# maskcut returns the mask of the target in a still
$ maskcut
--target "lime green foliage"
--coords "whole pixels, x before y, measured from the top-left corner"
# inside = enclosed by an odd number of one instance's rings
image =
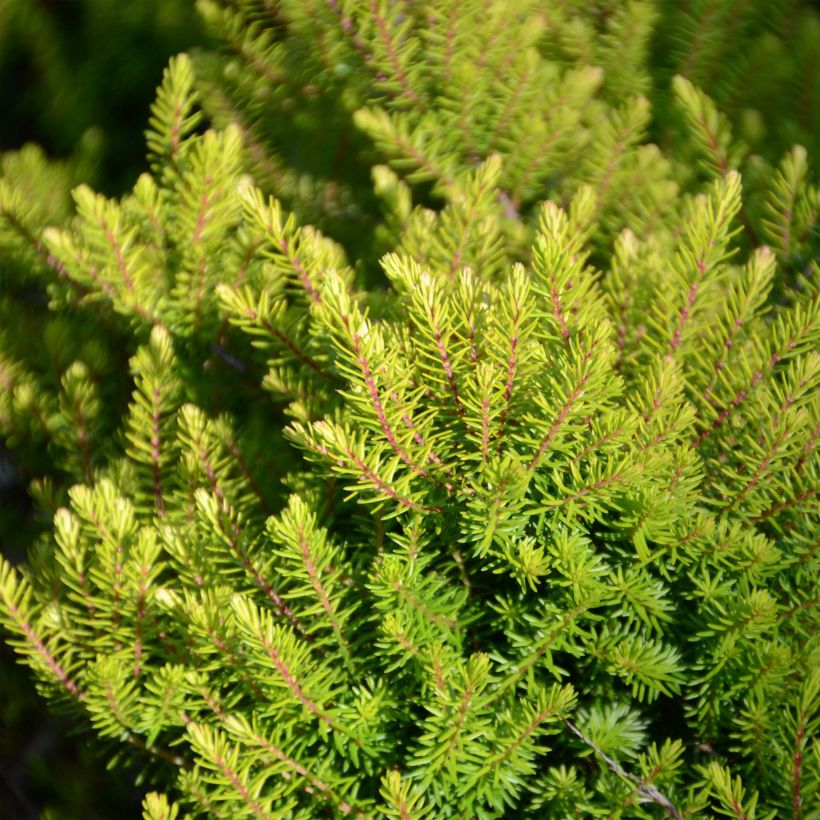
[[[443,817],[689,816],[808,817],[818,798],[817,500],[820,363],[816,212],[818,199],[807,147],[795,146],[773,167],[734,136],[733,123],[691,79],[676,77],[655,112],[650,37],[664,15],[645,3],[580,4],[448,2],[408,4],[331,2],[199,4],[235,55],[177,56],[167,68],[147,133],[151,167],[119,201],[78,186],[71,219],[38,192],[62,172],[31,152],[7,158],[0,190],[1,241],[8,255],[0,310],[10,330],[2,337],[0,424],[45,519],[26,568],[1,561],[0,619],[46,696],[92,728],[116,758],[136,753],[151,762],[144,776],[168,793],[148,795],[144,816]],[[661,148],[646,136],[672,120],[688,135]]]

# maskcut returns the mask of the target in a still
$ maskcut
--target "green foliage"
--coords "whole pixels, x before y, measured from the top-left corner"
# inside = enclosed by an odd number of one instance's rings
[[[0,96],[4,101],[3,127],[0,131],[0,146],[4,151],[30,140],[41,145],[51,154],[69,159],[78,181],[101,186],[108,192],[119,192],[130,187],[141,166],[142,132],[159,75],[170,54],[205,43],[207,33],[189,0],[127,0],[114,6],[107,0],[72,0],[63,3],[44,0],[4,0],[0,13]]]
[[[669,17],[650,4],[438,3],[206,1],[200,10],[234,53],[175,57],[164,74],[147,133],[150,167],[119,200],[77,186],[73,206],[43,193],[67,177],[30,148],[5,158],[0,186],[0,241],[4,251],[0,349],[0,427],[42,517],[25,566],[0,563],[0,623],[46,697],[91,729],[115,762],[137,753],[147,762],[142,779],[161,789],[144,798],[144,816],[368,817],[809,816],[818,798],[817,486],[820,381],[817,204],[808,148],[797,145],[772,167],[690,75],[664,84],[649,45]],[[669,129],[687,137],[648,142]]]

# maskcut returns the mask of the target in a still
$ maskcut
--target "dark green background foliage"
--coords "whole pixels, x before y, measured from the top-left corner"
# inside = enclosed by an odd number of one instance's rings
[[[0,149],[14,149],[30,141],[41,145],[50,156],[73,159],[73,180],[84,181],[108,193],[118,193],[131,185],[144,164],[144,127],[156,85],[169,55],[204,43],[206,33],[192,3],[187,0],[127,0],[115,3],[103,0],[9,0],[0,6],[0,95],[4,102]]]
[[[0,437],[0,575],[2,770],[12,816],[120,817],[144,805],[145,815],[283,816],[510,817],[812,816],[820,793],[818,595],[818,192],[812,167],[818,155],[820,16],[811,4],[789,0],[607,0],[150,0],[8,0],[0,6]],[[49,718],[31,695],[33,682],[59,716]],[[31,670],[11,664],[12,647]]]

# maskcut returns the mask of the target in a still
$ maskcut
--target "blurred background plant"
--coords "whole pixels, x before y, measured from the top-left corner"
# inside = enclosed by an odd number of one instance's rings
[[[15,149],[28,142],[38,143],[50,157],[70,159],[73,176],[110,195],[129,188],[144,165],[144,132],[150,104],[169,56],[204,42],[205,32],[192,0],[4,0],[0,5],[0,97],[3,101],[0,149]]]

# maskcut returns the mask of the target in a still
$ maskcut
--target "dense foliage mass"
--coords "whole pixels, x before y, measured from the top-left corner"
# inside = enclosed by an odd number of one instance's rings
[[[817,190],[808,161],[816,147],[809,70],[820,38],[816,14],[796,3],[760,4],[434,0],[427,2],[202,0],[198,7],[226,50],[177,56],[166,69],[147,131],[150,168],[124,197],[110,200],[82,184],[67,198],[69,172],[30,146],[3,158],[0,203],[2,261],[0,427],[37,508],[42,529],[22,567],[0,558],[0,623],[48,699],[94,731],[116,760],[141,760],[144,780],[159,788],[144,801],[145,816],[618,817],[810,817],[820,794],[820,658],[817,573],[820,398]],[[766,48],[776,72],[753,68]]]

